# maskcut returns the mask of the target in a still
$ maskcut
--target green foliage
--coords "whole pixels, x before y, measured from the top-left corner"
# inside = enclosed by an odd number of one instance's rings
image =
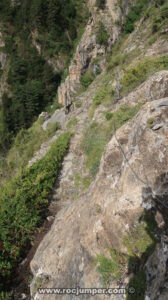
[[[133,107],[126,105],[122,105],[116,112],[112,113],[110,113],[110,119],[107,124],[101,125],[100,125],[95,122],[91,123],[87,129],[84,135],[82,143],[82,148],[86,155],[86,167],[90,170],[90,174],[93,178],[95,176],[98,170],[101,157],[103,153],[104,149],[105,146],[110,139],[112,134],[114,133],[115,127],[117,128],[121,127],[124,123],[133,118],[139,110],[141,106],[142,105],[137,105]]]
[[[57,122],[53,122],[55,123],[51,123],[47,126],[46,135],[48,137],[52,137],[56,132],[56,131],[60,129],[60,124]]]
[[[105,114],[106,120],[111,120],[113,116],[113,113],[112,112],[108,112]]]
[[[100,272],[102,280],[103,285],[106,286],[114,279],[119,280],[128,261],[127,256],[122,254],[118,251],[114,249],[112,249],[108,252],[110,252],[110,258],[108,258],[103,255],[97,255],[95,261],[98,265],[98,271]]]
[[[96,35],[96,40],[98,44],[102,45],[107,46],[108,44],[109,35],[103,23],[101,22],[99,22],[99,23]]]
[[[130,232],[124,236],[122,243],[127,250],[127,254],[122,254],[119,250],[113,249],[110,250],[110,257],[106,257],[103,255],[97,255],[95,261],[98,266],[98,271],[100,272],[103,284],[106,286],[110,285],[112,280],[121,280],[122,276],[127,272],[127,274],[134,274],[129,283],[127,289],[127,293],[126,300],[143,300],[145,295],[146,287],[146,281],[145,266],[146,262],[149,257],[153,252],[156,246],[156,240],[155,236],[157,228],[157,225],[154,219],[154,217],[151,213],[147,213],[141,216],[141,223],[136,226],[132,228]],[[134,289],[134,293],[131,293],[132,288]]]
[[[26,0],[14,2],[15,5],[11,5],[10,1],[6,1],[2,0],[0,4],[0,16],[3,22],[3,36],[5,40],[5,50],[10,58],[10,63],[8,75],[9,93],[3,95],[3,101],[2,106],[3,112],[2,125],[3,131],[0,137],[0,145],[5,149],[9,148],[13,138],[21,128],[29,128],[40,112],[47,106],[51,104],[56,94],[58,86],[60,83],[62,74],[58,73],[54,73],[52,67],[44,60],[43,56],[48,58],[48,52],[57,59],[58,53],[64,61],[66,58],[67,54],[71,56],[75,46],[75,41],[81,34],[81,30],[87,21],[87,10],[82,0],[68,0],[70,1],[54,0],[45,1],[39,0]],[[33,37],[40,46],[42,55],[39,54],[32,44],[32,33],[37,32],[37,37]]]
[[[114,125],[116,129],[121,127],[122,125],[130,120],[137,114],[140,109],[142,105],[140,104],[138,104],[134,106],[130,106],[125,104],[126,105],[121,105],[118,110],[111,114],[110,122],[109,123],[110,129],[114,129]]]
[[[12,292],[7,293],[9,292],[0,292],[0,299],[3,300],[12,300],[13,299],[13,295]]]
[[[128,55],[127,53],[121,53],[123,54],[117,53],[116,55],[112,55],[108,65],[108,70],[112,69],[120,65],[122,65],[127,61]]]
[[[74,177],[75,188],[78,189],[81,187],[83,191],[84,190],[88,189],[91,183],[91,177],[89,176],[81,177],[79,173],[76,173]]]
[[[133,294],[129,293],[127,293],[127,300],[144,300],[144,297],[146,289],[146,274],[144,269],[137,271],[136,277],[135,275],[130,281],[129,286],[129,287],[134,289],[135,292]],[[129,291],[129,288],[128,289]]]
[[[97,92],[93,100],[93,104],[96,106],[98,106],[102,103],[104,102],[105,98],[107,95],[108,91],[106,85],[104,86],[102,86]]]
[[[143,11],[147,5],[148,4],[148,0],[138,0],[131,8],[127,16],[126,21],[124,28],[124,33],[129,33],[133,32],[133,31],[135,27],[135,23],[139,20],[141,16]]]
[[[53,99],[56,93],[58,85],[60,82],[60,74],[54,74],[51,67],[39,56],[35,50],[28,47],[28,57],[26,56],[24,57],[12,55],[11,60],[10,67],[8,75],[8,83],[11,88],[12,96],[8,96],[5,92],[2,99],[2,108],[3,116],[2,120],[4,131],[2,135],[5,136],[5,140],[1,138],[1,143],[5,144],[6,146],[10,145],[13,136],[16,135],[20,128],[28,128],[32,123],[38,115]],[[30,51],[31,49],[31,57],[30,55]]]
[[[94,111],[96,107],[102,104],[106,104],[107,105],[112,103],[114,99],[114,96],[115,92],[113,88],[113,87],[106,82],[98,89],[98,90],[94,98],[93,97],[93,101],[92,110]]]
[[[85,72],[82,76],[81,74],[80,81],[80,82],[83,88],[86,89],[89,87],[89,86],[93,81],[95,77],[95,75],[90,71]]]
[[[107,142],[107,137],[104,130],[99,128],[99,125],[95,122],[93,122],[86,131],[82,142],[82,147],[87,157],[86,162],[87,169],[88,167],[90,171],[90,175],[93,177],[95,176],[98,170],[100,161],[104,148],[104,147]]]
[[[19,172],[22,168],[26,166],[28,162],[33,156],[35,152],[39,150],[41,145],[54,135],[57,130],[59,129],[59,125],[57,122],[49,125],[46,131],[43,130],[41,126],[41,121],[40,119],[34,123],[33,126],[28,129],[21,129],[16,136],[8,153],[2,166],[2,162],[1,164],[1,173],[3,177],[2,179],[1,177],[1,185],[5,181],[13,176]]]
[[[153,34],[154,33],[164,29],[165,26],[167,28],[168,12],[168,3],[165,2],[167,1],[163,1],[159,4],[161,5],[160,9],[157,14],[154,14],[152,29]]]
[[[128,93],[134,89],[143,82],[151,75],[158,71],[166,69],[167,71],[168,67],[168,56],[162,56],[151,59],[147,59],[142,62],[138,62],[134,67],[131,66],[125,73],[121,80],[122,88],[122,95],[124,95]]]
[[[5,284],[9,284],[9,279],[12,279],[12,275],[18,261],[25,256],[25,252],[29,247],[36,227],[39,227],[47,213],[47,208],[49,201],[48,197],[55,183],[55,181],[58,177],[63,158],[67,150],[70,138],[70,133],[65,133],[60,136],[52,146],[45,158],[35,163],[32,167],[24,169],[17,177],[13,179],[1,189],[0,194],[0,240],[2,243],[2,249],[0,259],[0,285],[5,287]]]
[[[168,3],[167,3],[161,7],[160,12],[161,18],[165,19],[168,18]]]
[[[54,0],[43,1],[41,0],[27,0],[19,1],[18,5],[11,6],[10,1],[6,1],[2,0],[1,7],[1,16],[5,22],[6,21],[10,20],[16,31],[24,36],[24,33],[25,32],[28,33],[38,29],[39,33],[43,33],[43,39],[42,46],[47,49],[57,49],[57,53],[61,50],[67,52],[72,49],[73,45],[72,41],[74,41],[78,34],[79,27],[86,22],[87,16],[87,10],[85,6],[81,0],[68,0],[70,1]],[[23,33],[21,33],[22,29],[24,31]],[[50,44],[50,47],[47,45]]]
[[[146,227],[147,225],[144,223],[141,224],[133,229],[123,240],[123,244],[126,246],[128,254],[131,256],[141,257],[143,253],[146,253],[149,249],[149,247],[153,244],[153,240],[155,240],[155,237],[152,235],[151,237],[151,233],[149,234]],[[149,255],[151,253],[150,251]],[[155,244],[154,245],[155,247]],[[151,249],[150,250],[151,252]]]

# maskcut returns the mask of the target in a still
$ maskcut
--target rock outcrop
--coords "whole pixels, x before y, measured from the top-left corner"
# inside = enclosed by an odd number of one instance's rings
[[[120,105],[125,103],[130,105],[134,103],[142,102],[144,103],[148,101],[151,101],[163,98],[168,97],[168,71],[162,71],[155,73],[153,76],[149,77],[149,79],[143,83],[137,88],[127,96],[122,99],[117,103],[117,107]]]
[[[99,172],[94,182],[87,193],[82,195],[79,199],[66,207],[59,212],[50,231],[46,236],[40,245],[31,263],[31,267],[34,277],[31,287],[32,299],[57,299],[58,295],[47,296],[38,294],[37,289],[39,279],[42,287],[55,288],[65,286],[66,281],[66,287],[101,287],[101,282],[99,274],[94,263],[95,256],[100,253],[106,253],[106,248],[118,248],[122,251],[125,251],[121,242],[124,234],[129,231],[133,223],[137,222],[139,216],[143,210],[143,189],[149,187],[154,195],[158,190],[157,180],[164,181],[164,176],[167,172],[168,156],[168,98],[165,98],[146,103],[134,119],[126,124],[117,131],[107,146],[101,161]],[[117,296],[113,295],[110,297],[105,295],[103,299],[124,299],[124,296]],[[63,295],[58,298],[61,299],[76,299],[76,296],[70,295]],[[78,299],[92,299],[89,295],[83,296]],[[95,299],[102,299],[102,296],[97,295]],[[164,247],[162,247],[157,249],[162,253]],[[155,300],[154,296],[150,296],[149,300]],[[148,121],[152,119],[152,124]],[[163,278],[165,273],[164,268],[163,273]],[[159,297],[158,299],[167,299]]]
[[[128,8],[128,1],[123,1],[123,12],[122,14],[117,0],[109,0],[107,1],[105,9],[99,11],[96,6],[96,0],[90,0],[88,4],[91,16],[86,27],[85,31],[77,48],[73,59],[70,65],[69,70],[69,74],[64,83],[62,83],[58,90],[58,102],[64,106],[68,106],[71,105],[74,96],[78,89],[80,85],[80,78],[81,74],[85,72],[89,66],[90,62],[95,58],[99,56],[102,57],[105,53],[107,49],[104,45],[99,45],[96,41],[96,33],[99,22],[103,22],[105,27],[109,34],[108,46],[110,50],[113,43],[114,44],[118,38],[121,28],[122,21],[123,21]]]

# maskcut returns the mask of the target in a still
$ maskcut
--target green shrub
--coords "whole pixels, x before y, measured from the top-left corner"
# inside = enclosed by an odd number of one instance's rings
[[[105,115],[105,116],[107,120],[111,120],[113,116],[113,113],[111,112],[107,112]]]
[[[122,95],[124,95],[130,92],[139,85],[143,82],[151,75],[158,71],[166,69],[167,71],[168,67],[168,56],[163,56],[159,57],[151,59],[147,59],[142,62],[138,62],[134,67],[131,66],[125,73],[121,80],[122,88]]]
[[[133,31],[135,27],[135,23],[139,20],[144,9],[147,6],[148,2],[147,0],[138,0],[131,8],[127,16],[126,21],[124,28],[124,33],[129,33],[133,32]]]
[[[80,82],[83,88],[86,89],[89,87],[89,86],[93,81],[95,77],[93,73],[90,71],[85,72],[82,76],[81,74]]]
[[[95,96],[93,100],[93,104],[96,106],[98,106],[103,103],[108,93],[107,87],[106,85],[101,87],[100,87]]]
[[[18,261],[25,256],[26,250],[29,248],[35,229],[40,226],[47,212],[47,208],[49,201],[49,195],[58,177],[64,156],[67,150],[70,138],[70,133],[65,133],[60,136],[52,146],[45,158],[35,163],[32,167],[24,169],[21,174],[14,178],[0,190],[0,240],[2,243],[2,250],[0,258],[0,282],[1,288],[7,279],[12,279],[12,275]]]
[[[96,40],[98,44],[102,45],[107,46],[108,44],[109,35],[103,23],[101,22],[100,21],[96,35]]]

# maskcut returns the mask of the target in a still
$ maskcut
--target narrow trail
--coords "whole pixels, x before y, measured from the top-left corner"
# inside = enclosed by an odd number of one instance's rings
[[[58,137],[62,133],[66,130],[69,130],[66,127],[70,119],[76,117],[78,121],[74,128],[74,134],[71,140],[69,150],[67,154],[64,159],[62,170],[59,177],[59,182],[57,182],[53,191],[50,197],[50,204],[48,210],[48,216],[43,225],[40,229],[35,232],[34,237],[33,243],[31,248],[27,254],[26,258],[19,264],[15,278],[13,283],[14,289],[14,300],[22,299],[31,300],[29,287],[31,282],[31,278],[30,263],[38,247],[47,233],[50,229],[58,212],[72,204],[75,199],[76,195],[76,188],[74,180],[75,175],[78,171],[82,176],[84,167],[85,159],[84,155],[80,149],[81,142],[86,125],[89,121],[88,111],[91,104],[96,91],[96,87],[101,84],[101,80],[96,80],[89,88],[86,92],[82,93],[77,99],[82,102],[81,108],[75,109],[66,116],[66,120],[63,129],[59,130],[53,138],[42,145],[40,150],[36,153],[30,162],[30,166],[38,160],[45,156],[52,144]]]

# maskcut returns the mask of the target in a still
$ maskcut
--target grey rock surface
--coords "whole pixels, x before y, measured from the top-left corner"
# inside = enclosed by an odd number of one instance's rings
[[[31,263],[31,267],[34,277],[31,287],[32,295],[32,299],[58,299],[56,295],[55,296],[39,295],[35,288],[38,276],[47,275],[52,279],[45,283],[45,287],[51,288],[64,286],[71,287],[77,286],[88,287],[100,287],[101,283],[99,274],[94,263],[94,259],[97,253],[106,253],[106,248],[119,247],[122,251],[122,238],[137,217],[137,213],[142,211],[142,192],[147,178],[148,183],[153,191],[155,187],[156,179],[160,177],[167,172],[168,156],[168,137],[167,133],[168,113],[167,108],[159,106],[162,100],[157,100],[146,104],[134,119],[126,124],[116,132],[107,146],[101,161],[99,172],[95,181],[87,192],[79,197],[77,201],[73,201],[63,208],[56,216],[53,226],[40,245]],[[148,128],[147,124],[150,117],[159,119],[163,124],[161,131],[154,131]],[[61,299],[76,299],[72,296],[65,295],[58,297]],[[121,145],[128,160],[122,155],[120,147]],[[104,297],[104,299],[119,299],[112,295],[111,298]],[[91,299],[91,296],[87,295],[86,299]],[[102,299],[98,294],[96,299]]]

